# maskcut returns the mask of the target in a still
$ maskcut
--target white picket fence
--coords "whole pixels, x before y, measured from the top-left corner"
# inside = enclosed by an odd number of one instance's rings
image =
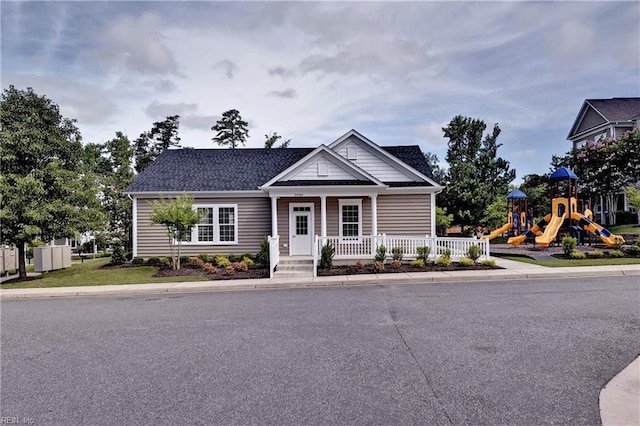
[[[467,238],[427,236],[400,236],[383,234],[374,236],[363,236],[346,238],[333,236],[322,237],[316,235],[314,241],[313,258],[315,275],[323,246],[330,242],[335,250],[334,260],[351,259],[357,260],[371,259],[375,256],[377,247],[384,245],[390,257],[394,248],[398,247],[402,249],[403,258],[414,258],[418,257],[417,247],[428,246],[430,250],[430,258],[434,260],[448,249],[454,261],[466,256],[470,247],[475,245],[480,247],[482,255],[479,260],[487,260],[490,256],[489,241],[473,237]]]

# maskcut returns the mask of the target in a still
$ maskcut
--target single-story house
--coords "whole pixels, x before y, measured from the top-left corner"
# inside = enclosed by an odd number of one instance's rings
[[[436,195],[443,188],[433,180],[430,168],[418,146],[380,146],[356,131],[351,130],[333,142],[316,148],[228,149],[201,149],[187,148],[166,150],[146,169],[142,172],[126,191],[133,199],[133,255],[144,257],[170,255],[165,227],[152,224],[149,201],[188,193],[194,197],[194,205],[202,214],[201,222],[194,228],[188,241],[183,242],[181,252],[187,255],[256,253],[265,236],[278,236],[279,255],[284,256],[311,256],[315,236],[335,236],[345,242],[357,241],[358,237],[386,234],[409,236],[435,236],[435,215]]]

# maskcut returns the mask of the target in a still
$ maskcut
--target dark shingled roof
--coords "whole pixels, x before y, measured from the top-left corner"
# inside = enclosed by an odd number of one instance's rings
[[[628,121],[640,116],[640,98],[613,98],[611,99],[587,99],[587,102],[590,104],[610,122],[624,121]]]
[[[238,191],[255,190],[312,152],[316,148],[278,148],[266,149],[262,148],[222,149],[201,149],[185,148],[166,150],[148,167],[136,179],[125,191],[130,193],[143,192],[161,192],[203,191]],[[431,178],[432,176],[429,166],[418,146],[398,146],[382,148],[402,161]]]

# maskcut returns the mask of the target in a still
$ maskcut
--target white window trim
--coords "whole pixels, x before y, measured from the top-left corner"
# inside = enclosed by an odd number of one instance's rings
[[[358,206],[358,237],[362,236],[363,216],[362,199],[339,199],[338,202],[339,206],[338,210],[339,220],[339,231],[340,243],[350,244],[349,243],[355,244],[361,242],[361,238],[355,237],[343,237],[343,214],[342,207],[352,205]]]
[[[213,227],[214,225],[214,241],[197,241],[198,233],[198,225],[194,226],[191,231],[191,241],[183,241],[181,245],[198,246],[213,246],[234,245],[238,245],[238,204],[194,204],[192,209],[196,210],[200,208],[211,208],[215,209]],[[220,208],[234,208],[234,233],[235,241],[220,241],[220,235],[219,212]]]

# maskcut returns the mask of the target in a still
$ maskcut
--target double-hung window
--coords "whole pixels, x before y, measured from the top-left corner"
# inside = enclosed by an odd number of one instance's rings
[[[226,205],[194,205],[200,217],[199,222],[192,230],[186,241],[193,244],[237,244],[237,214],[238,208],[236,204]]]
[[[362,235],[362,199],[339,199],[339,235],[342,239],[342,241],[357,241],[357,237]]]

